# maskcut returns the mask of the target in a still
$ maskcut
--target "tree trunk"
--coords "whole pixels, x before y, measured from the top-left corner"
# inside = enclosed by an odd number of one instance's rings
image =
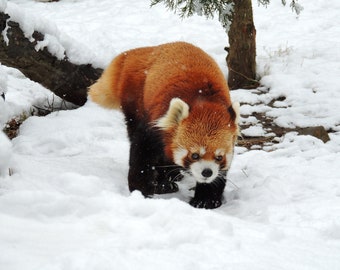
[[[0,11],[0,34],[8,26],[7,32],[8,44],[4,39],[4,35],[0,35],[0,62],[5,65],[19,69],[24,75],[32,80],[41,84],[53,92],[58,96],[77,105],[83,105],[87,99],[87,88],[98,79],[103,70],[93,68],[91,64],[83,65],[77,65],[70,62],[67,58],[60,60],[54,56],[45,48],[36,52],[35,47],[38,41],[44,40],[44,35],[38,32],[34,32],[33,37],[33,42],[25,37],[23,32],[18,23],[8,20],[10,17],[6,14]]]
[[[259,84],[256,80],[256,30],[253,21],[252,3],[251,0],[241,0],[243,1],[234,0],[234,10],[232,18],[232,22],[228,33],[230,46],[228,49],[227,64],[229,69],[228,82],[230,89],[234,89],[243,88],[247,89],[252,88],[256,88]]]

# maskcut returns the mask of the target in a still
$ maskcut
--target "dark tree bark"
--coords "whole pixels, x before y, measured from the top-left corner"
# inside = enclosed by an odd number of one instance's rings
[[[228,82],[230,89],[246,88],[256,88],[259,84],[256,80],[256,30],[253,21],[252,3],[251,0],[246,0],[238,1],[234,1],[234,9],[231,26],[228,32],[230,46],[228,49],[227,64],[229,69]]]
[[[8,26],[7,32],[8,46],[2,34],[0,37],[0,62],[5,65],[19,69],[24,75],[32,80],[41,84],[65,100],[73,103],[77,105],[83,105],[87,99],[87,88],[98,79],[102,72],[102,69],[96,69],[89,64],[85,65],[77,65],[70,62],[66,57],[61,61],[54,56],[45,48],[36,52],[35,47],[38,41],[44,40],[44,35],[38,32],[34,32],[33,37],[34,41],[31,41],[25,37],[18,23],[11,21],[7,14],[0,12],[0,34]]]

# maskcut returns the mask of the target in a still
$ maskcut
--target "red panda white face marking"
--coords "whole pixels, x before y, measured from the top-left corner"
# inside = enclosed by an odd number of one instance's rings
[[[183,148],[179,148],[174,151],[174,162],[178,165],[182,167],[184,167],[184,159],[188,154],[188,150],[187,150]]]
[[[232,159],[233,153],[226,153],[226,151],[222,149],[218,149],[214,151],[207,151],[205,147],[196,147],[189,150],[185,150],[184,148],[179,148],[174,151],[175,163],[185,168],[189,174],[193,175],[197,182],[204,183],[210,183],[214,181],[221,171],[225,171],[229,169]]]
[[[210,183],[215,180],[215,179],[218,175],[219,169],[219,164],[218,164],[213,161],[205,160],[203,159],[193,163],[189,166],[190,171],[195,178],[197,182],[204,183]]]
[[[229,170],[230,166],[231,166],[231,162],[233,158],[233,151],[229,152],[229,153],[222,149],[218,149],[215,151],[215,155],[216,159],[223,159],[220,161],[226,161],[223,163],[223,167],[221,167],[221,170]]]

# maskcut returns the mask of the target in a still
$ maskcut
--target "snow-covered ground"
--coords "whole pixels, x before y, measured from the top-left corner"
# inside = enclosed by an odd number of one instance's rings
[[[254,0],[254,13],[257,30],[257,62],[264,93],[257,95],[254,91],[242,90],[232,91],[232,98],[245,103],[241,108],[241,113],[264,112],[275,119],[276,123],[285,127],[322,125],[331,131],[330,141],[325,144],[316,138],[289,133],[279,139],[279,143],[261,150],[248,151],[237,146],[225,194],[225,202],[218,210],[193,209],[187,202],[189,198],[188,184],[183,182],[179,193],[145,200],[138,192],[130,194],[127,187],[128,153],[129,146],[122,115],[118,112],[105,110],[90,102],[76,110],[55,112],[45,117],[29,117],[21,127],[19,136],[10,142],[0,133],[0,269],[8,270],[145,269],[236,269],[335,270],[340,268],[340,18],[340,0],[298,1],[304,8],[299,17],[277,0],[267,7],[259,7]],[[50,44],[42,44],[58,55],[66,53],[79,63],[89,61],[100,67],[105,67],[114,55],[126,49],[178,40],[188,41],[203,48],[214,57],[226,74],[224,48],[227,44],[227,36],[217,21],[196,16],[182,20],[160,5],[149,9],[149,0],[62,0],[56,3],[41,3],[31,0],[8,0],[6,11],[25,25],[28,37],[33,26],[49,35]],[[0,97],[0,121],[1,125],[15,115],[29,112],[32,105],[42,106],[53,99],[52,94],[41,86],[28,80],[16,70],[0,66],[0,82],[2,89],[6,90],[6,102]],[[260,124],[254,122],[254,127],[246,131],[247,135],[265,134]],[[271,99],[283,97],[273,107],[267,106]],[[6,9],[6,1],[0,0],[0,9]],[[243,117],[242,121],[249,122],[255,119]],[[8,176],[8,165],[14,174]]]

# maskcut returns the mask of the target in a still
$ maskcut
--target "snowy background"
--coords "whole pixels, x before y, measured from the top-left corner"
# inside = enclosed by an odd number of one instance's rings
[[[137,191],[130,195],[127,187],[128,153],[129,146],[122,115],[118,112],[105,110],[90,102],[76,110],[55,112],[45,117],[30,117],[21,126],[19,136],[11,142],[0,132],[0,269],[8,270],[149,269],[217,269],[253,270],[283,269],[287,270],[314,269],[340,270],[340,0],[299,0],[304,9],[299,16],[276,0],[267,9],[254,1],[254,14],[257,31],[257,55],[258,71],[263,87],[258,91],[239,90],[231,92],[233,99],[245,103],[241,108],[244,123],[252,123],[253,127],[243,133],[249,135],[268,135],[254,118],[246,117],[253,112],[262,112],[273,118],[278,125],[285,127],[302,127],[323,125],[329,131],[330,141],[325,143],[311,136],[298,136],[294,131],[276,140],[280,143],[266,146],[264,150],[249,150],[237,146],[225,193],[225,202],[220,208],[213,210],[194,209],[188,204],[190,183],[183,182],[179,193],[145,200]],[[198,45],[212,55],[226,75],[224,48],[227,44],[227,36],[218,21],[196,16],[182,20],[160,5],[149,9],[149,0],[62,0],[57,3],[41,3],[31,0],[0,0],[0,8],[21,24],[29,38],[35,28],[46,34],[47,40],[40,47],[46,47],[60,58],[65,52],[76,63],[90,62],[103,69],[117,53],[131,48],[180,40]],[[49,91],[29,80],[16,70],[0,65],[0,89],[6,92],[6,101],[0,98],[0,121],[2,128],[11,117],[30,112],[33,105],[42,106],[49,102],[61,103]],[[268,106],[271,100],[281,97],[273,106]],[[8,176],[8,166],[14,174]]]

